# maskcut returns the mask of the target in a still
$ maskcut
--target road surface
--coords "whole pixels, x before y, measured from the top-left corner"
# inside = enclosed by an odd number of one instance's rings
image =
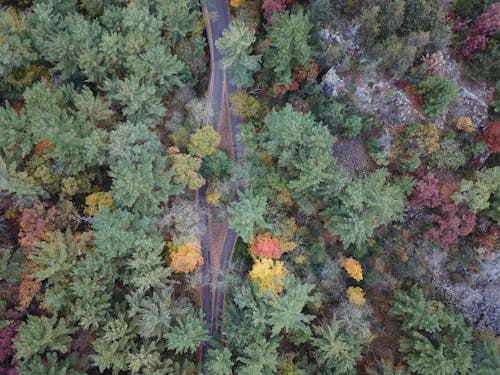
[[[229,109],[229,95],[238,89],[230,83],[230,74],[222,68],[220,52],[215,48],[215,41],[221,37],[222,31],[228,28],[230,19],[228,0],[203,0],[204,11],[207,16],[206,32],[210,50],[210,78],[207,99],[213,109],[215,117],[214,127],[221,133],[221,137],[230,137],[221,143],[232,144],[232,152],[236,166],[241,165],[243,158],[243,148],[240,135],[240,119],[232,114]],[[206,322],[210,325],[210,333],[215,339],[220,338],[222,317],[225,297],[225,279],[229,269],[234,248],[238,235],[231,229],[227,229],[222,251],[211,251],[210,236],[211,232],[208,207],[205,199],[206,185],[197,191],[196,201],[200,218],[202,254],[205,262],[202,267],[202,306]],[[204,345],[202,349],[202,362],[205,361],[208,345]],[[213,266],[219,265],[214,280]],[[220,259],[210,259],[215,254],[220,254]],[[230,129],[230,132],[221,132],[222,128]]]

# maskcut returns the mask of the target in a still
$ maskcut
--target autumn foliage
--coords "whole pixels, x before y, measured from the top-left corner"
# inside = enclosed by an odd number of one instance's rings
[[[203,264],[203,258],[201,254],[201,245],[199,241],[191,241],[178,246],[178,247],[171,250],[170,257],[170,265],[174,270],[176,272],[186,273],[191,272]]]
[[[425,233],[424,238],[437,244],[445,250],[449,250],[450,245],[458,243],[459,237],[468,235],[474,230],[476,223],[476,215],[472,212],[461,206],[458,206],[449,200],[441,205],[439,214],[431,214],[427,216],[428,221],[433,223],[433,227],[431,228]]]
[[[476,215],[464,206],[455,204],[449,196],[444,196],[439,192],[443,190],[439,181],[432,172],[428,172],[417,184],[410,198],[410,204],[416,207],[434,209],[426,217],[425,222],[432,225],[423,236],[427,240],[436,243],[444,249],[449,250],[450,245],[458,243],[459,237],[468,235],[474,230],[476,223]]]
[[[57,228],[64,228],[70,226],[74,221],[76,217],[76,212],[71,202],[67,201],[61,201],[58,206],[49,206],[41,204],[37,204],[32,208],[27,208],[23,209],[18,221],[19,227],[18,240],[26,256],[30,255],[33,245],[37,242],[48,240],[48,235]]]
[[[351,257],[350,258],[346,258],[342,257],[339,261],[339,263],[346,271],[349,275],[351,277],[357,281],[361,281],[363,279],[362,268],[359,262],[355,259]]]
[[[272,24],[272,19],[274,11],[278,13],[282,13],[286,10],[287,6],[291,5],[296,2],[298,1],[296,0],[264,0],[262,6],[264,14],[265,19],[268,24]]]
[[[464,132],[469,133],[473,132],[475,129],[472,122],[471,117],[461,116],[455,119],[455,125],[458,131],[459,130],[464,131]]]
[[[426,207],[433,208],[437,207],[441,204],[441,200],[438,187],[439,181],[431,171],[420,180],[418,182],[413,192],[410,200],[410,204],[414,206]]]
[[[279,238],[271,238],[269,232],[264,234],[255,236],[255,237],[251,245],[250,252],[253,256],[264,257],[275,259],[279,259],[281,257],[282,253],[280,249],[280,242]]]
[[[490,152],[495,153],[500,152],[500,121],[493,121],[488,123],[487,127],[483,134],[482,139],[488,146]]]
[[[358,287],[349,287],[347,290],[347,294],[349,302],[354,305],[362,305],[366,303],[364,292],[362,288]]]
[[[274,259],[279,259],[283,253],[295,250],[296,244],[291,241],[285,241],[281,239],[276,237],[272,238],[269,232],[264,234],[258,235],[253,239],[250,249],[250,254],[254,257],[262,257]]]
[[[287,269],[282,261],[275,260],[268,258],[257,258],[249,274],[250,279],[257,283],[260,292],[267,290],[277,293],[281,292],[283,288],[283,278],[287,273]]]
[[[114,205],[112,195],[108,192],[97,192],[87,196],[85,201],[86,207],[84,211],[85,215],[95,216],[99,211],[101,207],[105,206],[112,210]]]
[[[488,11],[479,16],[475,21],[471,28],[468,36],[462,44],[461,51],[463,56],[469,59],[473,59],[476,53],[485,49],[487,45],[488,38],[500,32],[500,3],[496,3],[491,5]]]

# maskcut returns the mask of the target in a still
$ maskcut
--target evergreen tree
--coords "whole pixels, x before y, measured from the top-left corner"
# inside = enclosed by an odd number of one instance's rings
[[[310,330],[308,323],[315,317],[303,313],[304,306],[313,299],[308,295],[313,289],[313,285],[309,284],[302,284],[293,278],[285,279],[284,293],[277,298],[273,298],[269,300],[272,310],[269,317],[269,322],[272,326],[271,332],[272,336],[277,336],[283,331],[288,334],[295,333],[299,333],[303,335],[310,335]]]
[[[307,16],[301,8],[293,14],[287,11],[281,14],[275,14],[272,25],[266,27],[270,46],[266,51],[264,57],[264,62],[265,66],[273,71],[277,83],[287,85],[292,81],[292,71],[298,64],[308,67],[312,54],[312,50],[309,44],[309,39],[312,26]]]
[[[228,210],[230,216],[229,223],[230,227],[238,233],[245,242],[249,244],[253,239],[256,228],[266,229],[270,229],[270,225],[266,222],[264,218],[267,208],[266,198],[260,195],[254,195],[251,190],[247,190],[247,191],[239,193],[239,202],[232,202]]]
[[[397,292],[394,307],[391,312],[402,320],[402,328],[405,335],[401,340],[399,350],[404,356],[413,372],[423,375],[435,374],[439,375],[468,374],[472,366],[472,357],[473,353],[471,344],[472,336],[471,329],[465,325],[463,318],[451,309],[445,307],[443,303],[433,300],[429,301],[424,298],[422,290],[415,285],[409,294]]]
[[[358,340],[342,331],[340,324],[334,317],[329,324],[322,324],[314,328],[315,336],[312,340],[312,344],[315,349],[315,356],[319,365],[329,373],[338,374],[354,374],[356,362],[361,358],[363,347]]]
[[[296,113],[289,104],[280,111],[274,111],[263,119],[266,127],[260,136],[261,145],[272,157],[277,159],[277,166],[286,170],[290,180],[288,186],[294,192],[313,191],[318,188],[319,184],[327,179],[334,162],[331,152],[331,148],[334,141],[327,128],[316,122],[310,113]]]
[[[233,375],[232,367],[233,369],[233,363],[231,357],[231,353],[228,349],[225,348],[221,349],[208,349],[208,359],[206,363],[205,370],[208,374],[219,375]]]
[[[17,357],[23,362],[38,354],[42,354],[47,350],[58,351],[64,354],[72,340],[70,335],[73,333],[74,329],[69,327],[67,322],[63,319],[58,320],[56,316],[49,318],[44,316],[38,317],[39,316],[28,315],[27,321],[20,327],[19,332],[14,344],[17,353]]]
[[[216,47],[220,50],[223,57],[222,62],[224,69],[228,69],[231,74],[231,79],[234,84],[241,87],[249,87],[253,85],[254,81],[252,75],[260,69],[260,56],[251,55],[251,47],[255,40],[255,33],[248,28],[243,21],[235,20],[230,24],[229,29],[223,31],[221,38],[216,41]]]
[[[325,210],[324,214],[329,218],[326,227],[332,234],[340,236],[344,246],[354,245],[361,256],[363,246],[372,235],[374,230],[379,226],[402,218],[406,202],[404,192],[396,185],[387,184],[387,170],[379,169],[369,176],[357,179],[345,188],[340,195],[340,202],[338,206],[332,206]]]
[[[242,349],[242,355],[237,358],[238,362],[241,363],[237,368],[237,373],[244,375],[254,375],[258,374],[263,375],[271,375],[275,373],[278,363],[278,354],[277,350],[279,345],[276,339],[267,340],[263,337],[259,337],[259,339]]]
[[[149,215],[157,213],[161,202],[164,202],[175,189],[171,181],[174,171],[166,169],[169,164],[166,156],[162,154],[163,148],[157,137],[149,131],[146,125],[141,123],[137,124],[125,123],[110,133],[109,157],[110,175],[113,179],[111,191],[115,204],[119,208],[126,208],[136,212]]]
[[[177,320],[177,324],[171,326],[168,335],[168,348],[175,351],[178,354],[183,354],[187,352],[195,352],[202,343],[208,339],[207,330],[202,319],[194,317],[191,313]]]
[[[458,85],[454,82],[448,79],[444,78],[427,77],[416,85],[415,89],[418,94],[422,96],[424,101],[423,106],[423,113],[431,119],[436,117],[447,111],[450,103],[458,99]]]

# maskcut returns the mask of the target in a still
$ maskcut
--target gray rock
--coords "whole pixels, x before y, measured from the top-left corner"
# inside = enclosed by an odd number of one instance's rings
[[[344,80],[337,75],[336,69],[333,66],[325,75],[322,80],[321,85],[323,91],[327,97],[334,97],[339,95],[339,92],[345,91],[346,88]]]

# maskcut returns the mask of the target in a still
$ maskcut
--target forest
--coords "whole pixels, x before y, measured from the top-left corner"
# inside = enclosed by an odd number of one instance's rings
[[[498,375],[500,369],[500,1],[489,0],[0,0],[0,375],[240,375]]]

